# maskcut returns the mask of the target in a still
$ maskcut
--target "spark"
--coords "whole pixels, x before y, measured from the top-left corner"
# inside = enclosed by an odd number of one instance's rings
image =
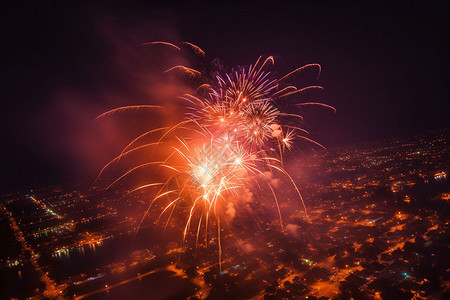
[[[306,102],[302,103],[299,103],[295,105],[300,106],[314,105],[323,107],[331,109],[334,113],[336,113],[336,109],[333,107],[329,105],[323,103],[311,102]]]
[[[293,140],[295,135],[294,130],[288,130],[286,134],[282,140],[283,144],[287,149],[291,149],[293,146]]]
[[[163,72],[165,73],[170,72],[176,70],[178,70],[184,73],[190,77],[196,77],[201,75],[201,72],[198,71],[194,69],[187,67],[179,65],[177,66],[175,66]]]
[[[113,109],[103,113],[100,115],[96,117],[96,119],[100,119],[113,114],[120,112],[132,110],[146,109],[163,108],[162,106],[156,105],[135,105],[133,106],[126,106]]]
[[[205,56],[205,52],[199,47],[189,42],[182,42],[182,43],[187,45],[191,47],[193,49],[194,53],[198,55],[203,57]]]
[[[146,42],[141,44],[144,45],[163,45],[171,47],[179,51],[181,51],[180,47],[177,46],[171,43],[167,42],[159,41],[155,41],[157,42]]]

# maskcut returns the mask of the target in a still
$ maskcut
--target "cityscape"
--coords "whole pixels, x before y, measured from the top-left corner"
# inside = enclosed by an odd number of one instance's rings
[[[448,1],[206,1],[2,1],[1,18],[1,125],[2,131],[0,197],[0,299],[17,300],[207,299],[392,300],[450,299],[450,247],[449,228],[450,124],[448,116],[450,53]]]
[[[190,230],[183,242],[180,228],[184,228],[186,207],[177,206],[171,219],[156,219],[163,206],[154,205],[149,214],[137,231],[144,212],[148,207],[148,197],[144,191],[123,197],[126,191],[118,189],[105,191],[100,188],[89,189],[91,182],[68,186],[53,186],[2,195],[0,199],[0,234],[3,242],[0,248],[1,298],[10,299],[149,299],[446,299],[450,297],[448,217],[449,213],[450,129],[443,129],[412,137],[368,142],[333,148],[324,151],[294,152],[286,157],[285,167],[299,187],[307,206],[307,214],[285,182],[273,179],[277,187],[282,222],[278,217],[276,205],[265,189],[254,193],[259,187],[248,187],[252,197],[242,205],[220,230],[222,258],[219,264],[219,246],[217,234],[212,233],[199,237],[195,230]]]

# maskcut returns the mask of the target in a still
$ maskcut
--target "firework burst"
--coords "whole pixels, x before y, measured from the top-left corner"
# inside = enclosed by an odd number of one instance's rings
[[[283,228],[276,190],[267,176],[268,172],[277,177],[284,176],[295,190],[306,215],[307,211],[301,194],[294,181],[283,167],[283,153],[292,149],[296,138],[303,139],[321,147],[322,146],[306,137],[307,132],[296,124],[302,116],[289,112],[282,112],[277,105],[277,101],[288,96],[300,94],[312,89],[323,89],[319,86],[310,86],[299,88],[283,83],[293,74],[311,68],[316,68],[319,77],[322,68],[317,64],[309,64],[295,70],[280,78],[276,78],[268,69],[275,63],[271,56],[264,60],[260,57],[255,64],[227,74],[215,74],[208,83],[203,83],[191,94],[186,94],[180,97],[185,111],[184,120],[173,126],[154,129],[142,134],[125,147],[121,153],[103,168],[97,179],[101,177],[103,171],[126,156],[145,148],[152,152],[164,152],[165,156],[157,161],[144,161],[130,168],[106,187],[109,188],[125,180],[132,174],[146,168],[152,168],[159,171],[161,180],[157,182],[149,182],[132,189],[123,196],[139,191],[157,187],[137,229],[138,230],[155,202],[165,199],[168,203],[162,210],[158,219],[167,213],[169,221],[175,207],[181,203],[187,204],[186,222],[183,231],[183,242],[192,226],[196,231],[196,238],[198,243],[200,231],[204,227],[206,237],[208,233],[208,223],[213,217],[217,226],[219,260],[221,264],[220,219],[230,198],[239,201],[239,191],[248,186],[256,178],[262,178],[271,192],[279,214],[281,227]],[[205,53],[198,47],[185,41],[178,46],[167,42],[151,42],[144,45],[170,47],[182,52],[182,46],[188,46],[195,54],[203,57]],[[101,114],[98,119],[127,110],[146,109],[159,109],[163,107],[150,105],[138,105],[118,108]],[[201,72],[184,66],[175,66],[165,71],[170,72],[180,71],[191,77],[201,77]],[[334,110],[331,106],[322,103],[306,102],[296,105],[317,105]],[[141,143],[148,138],[152,139],[150,143]]]

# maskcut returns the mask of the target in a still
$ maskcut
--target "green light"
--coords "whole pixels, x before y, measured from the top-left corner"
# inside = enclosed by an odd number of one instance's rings
[[[302,261],[311,266],[312,264],[313,266],[314,262],[308,259],[304,259],[306,258],[302,259]]]

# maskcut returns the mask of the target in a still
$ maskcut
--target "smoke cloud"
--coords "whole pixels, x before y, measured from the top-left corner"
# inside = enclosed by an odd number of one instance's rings
[[[299,231],[301,227],[295,224],[288,224],[285,228],[288,234],[294,236],[296,238],[300,237],[298,232]]]
[[[112,17],[106,15],[103,19],[94,22],[95,39],[92,44],[86,45],[90,50],[89,58],[81,60],[73,77],[64,79],[70,84],[55,86],[52,98],[32,120],[32,130],[39,140],[38,147],[48,154],[63,169],[66,176],[70,181],[95,177],[97,173],[106,163],[117,155],[132,139],[146,131],[162,126],[174,124],[180,114],[176,113],[179,107],[177,97],[192,90],[186,79],[174,72],[164,73],[164,71],[176,65],[188,65],[192,58],[183,51],[158,45],[143,46],[145,42],[159,40],[182,41],[171,25],[154,22],[144,22],[124,25]],[[164,105],[165,109],[154,111],[149,110],[120,113],[95,121],[95,117],[108,110],[118,107],[140,104]]]

